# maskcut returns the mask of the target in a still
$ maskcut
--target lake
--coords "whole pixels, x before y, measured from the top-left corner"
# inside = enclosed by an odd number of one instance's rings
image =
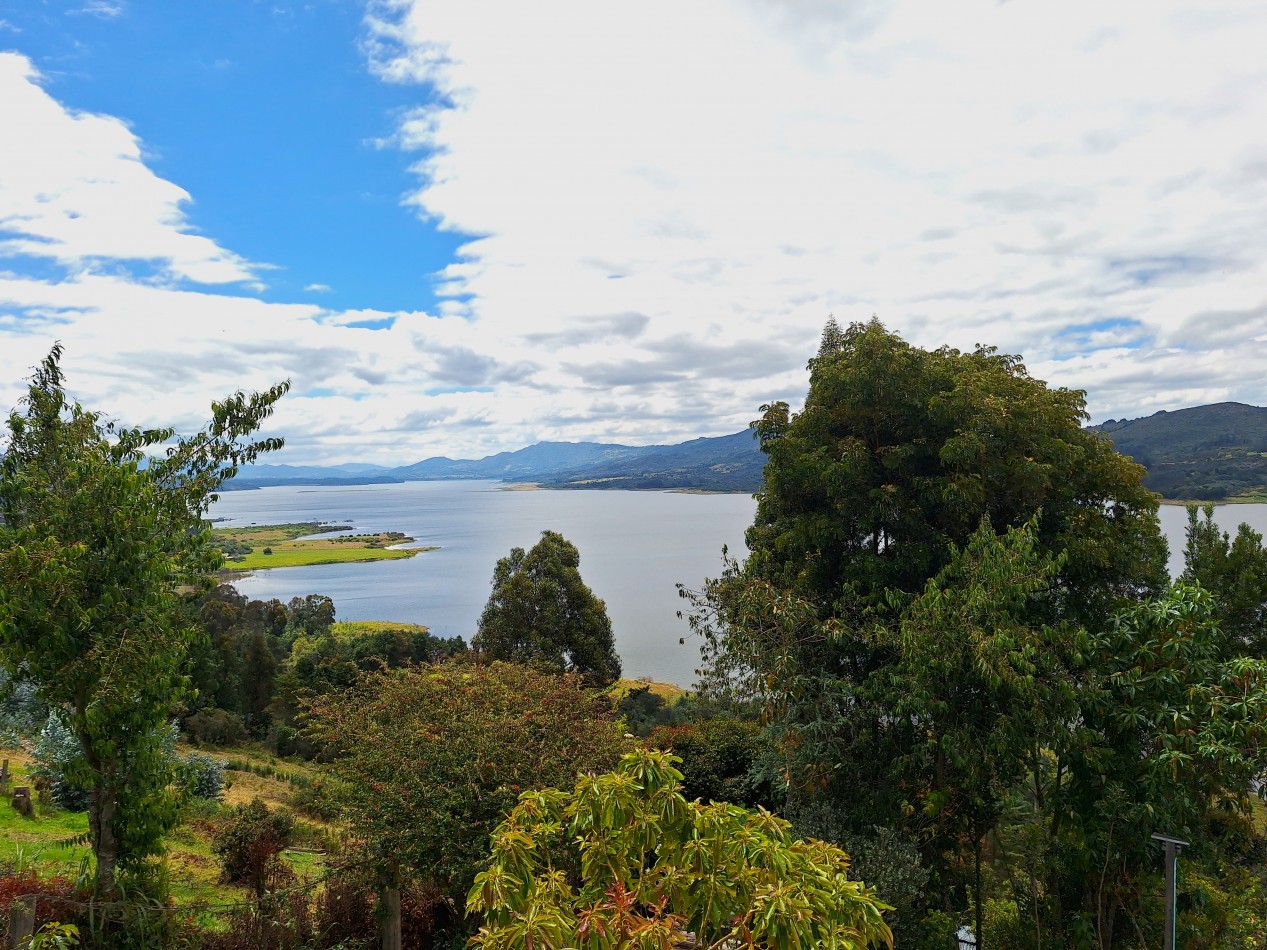
[[[416,544],[440,547],[406,560],[306,567],[259,572],[234,583],[247,597],[284,599],[316,592],[332,597],[341,620],[390,620],[426,624],[436,635],[471,637],[488,596],[495,563],[515,546],[529,548],[545,529],[558,531],[579,547],[583,579],[607,604],[625,674],[691,686],[698,659],[698,644],[675,613],[684,603],[676,596],[675,583],[696,587],[720,573],[723,544],[736,556],[745,553],[743,534],[756,511],[751,496],[619,491],[516,491],[487,480],[342,487],[279,487],[224,493],[210,514],[233,524],[333,521],[351,524],[355,532],[402,531],[416,539]],[[1241,520],[1267,535],[1267,504],[1221,506],[1215,510],[1217,523],[1233,534]],[[1162,506],[1159,519],[1170,544],[1172,574],[1181,570],[1186,511],[1180,506]]]
[[[448,481],[348,487],[277,487],[224,493],[210,513],[230,525],[322,521],[352,524],[354,532],[401,531],[416,539],[416,544],[440,547],[409,559],[262,571],[233,583],[248,598],[285,600],[315,592],[332,597],[340,620],[390,620],[426,624],[435,635],[471,637],[489,594],[495,562],[516,547],[530,548],[546,529],[557,531],[578,547],[582,578],[606,603],[626,677],[645,676],[690,687],[698,661],[698,643],[675,613],[685,604],[676,595],[675,583],[696,587],[721,572],[721,549],[744,554],[743,536],[755,513],[755,501],[748,495],[702,495],[670,492],[506,490],[500,481]]]

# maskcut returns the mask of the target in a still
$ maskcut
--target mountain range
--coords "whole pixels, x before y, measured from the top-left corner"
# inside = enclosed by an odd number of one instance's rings
[[[435,457],[396,468],[355,463],[325,467],[258,464],[243,469],[225,488],[248,489],[276,485],[362,485],[424,480],[495,479],[511,482],[531,482],[553,488],[594,489],[678,489],[750,493],[759,490],[765,460],[750,429],[727,436],[697,439],[674,445],[631,446],[611,443],[586,443],[541,442],[513,452],[505,452],[475,460]]]
[[[621,444],[544,442],[475,460],[434,457],[397,468],[355,463],[324,467],[259,464],[243,469],[229,486],[238,490],[273,485],[354,485],[426,480],[483,479],[536,483],[549,488],[592,489],[672,489],[753,493],[759,490],[765,460],[750,429],[725,436],[697,439],[673,445],[630,446]],[[1112,440],[1117,449],[1146,467],[1145,485],[1171,500],[1267,499],[1267,408],[1227,402],[1173,411],[1162,411],[1137,419],[1110,420],[1090,428]]]

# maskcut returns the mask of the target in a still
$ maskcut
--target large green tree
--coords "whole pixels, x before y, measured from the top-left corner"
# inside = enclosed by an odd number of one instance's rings
[[[33,684],[75,734],[83,753],[67,777],[89,790],[89,820],[100,891],[113,892],[117,869],[133,870],[160,848],[161,835],[174,819],[171,762],[161,744],[186,682],[181,672],[193,631],[180,599],[188,592],[205,587],[221,560],[204,517],[216,489],[243,464],[282,444],[280,439],[251,439],[289,384],[250,396],[239,393],[212,405],[212,421],[198,433],[177,438],[173,429],[122,428],[67,398],[60,366],[61,348],[56,346],[34,374],[22,406],[10,414],[0,482],[0,660],[11,673]]]
[[[1048,386],[1029,375],[1019,358],[983,346],[966,353],[947,347],[931,350],[912,346],[874,320],[825,335],[819,355],[810,361],[810,383],[803,410],[793,415],[785,402],[767,405],[755,428],[768,461],[755,519],[746,536],[751,555],[745,572],[809,600],[819,614],[853,622],[888,613],[892,595],[913,596],[948,562],[952,546],[962,547],[984,518],[999,534],[1036,518],[1036,537],[1040,550],[1066,555],[1044,608],[1049,617],[1096,618],[1165,584],[1165,545],[1156,523],[1157,498],[1140,484],[1144,469],[1115,452],[1108,440],[1081,427],[1086,418],[1084,392]]]
[[[582,580],[579,569],[579,551],[557,531],[543,531],[540,541],[528,551],[516,547],[496,564],[491,592],[471,646],[497,659],[552,667],[561,671],[579,673],[595,684],[607,685],[620,677],[621,667],[605,605]]]
[[[754,425],[768,459],[754,523],[746,535],[751,556],[697,596],[693,624],[706,635],[707,683],[745,690],[764,700],[787,759],[792,814],[827,814],[833,834],[867,834],[876,826],[897,828],[919,841],[931,876],[928,898],[960,911],[975,903],[981,929],[982,849],[1012,790],[1044,771],[1052,754],[1084,754],[1061,736],[1077,731],[1086,684],[1083,628],[1103,629],[1116,613],[1166,589],[1165,546],[1156,520],[1157,499],[1140,484],[1143,470],[1086,429],[1083,393],[1050,387],[1029,375],[1019,359],[988,348],[927,350],[909,344],[874,321],[842,329],[830,324],[810,369],[810,388],[800,413],[775,402]]]

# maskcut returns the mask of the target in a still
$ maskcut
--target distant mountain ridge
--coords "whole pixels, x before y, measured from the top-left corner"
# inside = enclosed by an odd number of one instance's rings
[[[1133,458],[1148,470],[1144,484],[1167,499],[1215,501],[1267,497],[1267,409],[1234,402],[1221,403],[1158,413],[1138,419],[1110,420],[1091,428],[1108,436],[1118,451]]]
[[[631,446],[611,443],[540,442],[513,452],[504,452],[476,460],[435,457],[395,468],[354,463],[332,466],[255,465],[242,469],[225,489],[238,490],[278,485],[306,485],[321,486],[377,484],[432,480],[487,479],[538,483],[551,488],[604,489],[674,489],[752,493],[760,488],[765,460],[750,429],[727,436],[697,439],[674,445]]]
[[[695,439],[678,444],[642,446],[602,443],[540,442],[522,449],[473,460],[433,457],[409,465],[388,467],[357,463],[329,466],[256,465],[243,469],[226,489],[247,489],[275,485],[367,485],[419,480],[487,479],[538,483],[549,488],[594,489],[690,490],[753,493],[760,489],[765,460],[750,429],[725,436]],[[1170,500],[1267,500],[1267,408],[1227,402],[1173,411],[1163,411],[1137,419],[1109,420],[1090,429],[1108,436],[1118,451],[1133,458],[1146,467],[1145,485]]]

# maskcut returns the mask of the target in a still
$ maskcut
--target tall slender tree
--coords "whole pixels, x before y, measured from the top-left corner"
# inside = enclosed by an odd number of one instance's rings
[[[118,870],[134,869],[161,847],[161,836],[175,818],[169,759],[161,750],[167,724],[186,683],[181,671],[193,629],[180,601],[187,592],[206,588],[221,559],[204,517],[216,491],[241,465],[283,444],[279,438],[251,439],[290,384],[248,396],[240,392],[212,406],[212,420],[197,434],[177,438],[174,430],[121,427],[67,397],[60,363],[62,348],[56,345],[34,374],[22,406],[10,413],[0,484],[0,664],[34,685],[75,734],[83,753],[67,777],[89,790],[89,821],[100,892],[113,894]]]

